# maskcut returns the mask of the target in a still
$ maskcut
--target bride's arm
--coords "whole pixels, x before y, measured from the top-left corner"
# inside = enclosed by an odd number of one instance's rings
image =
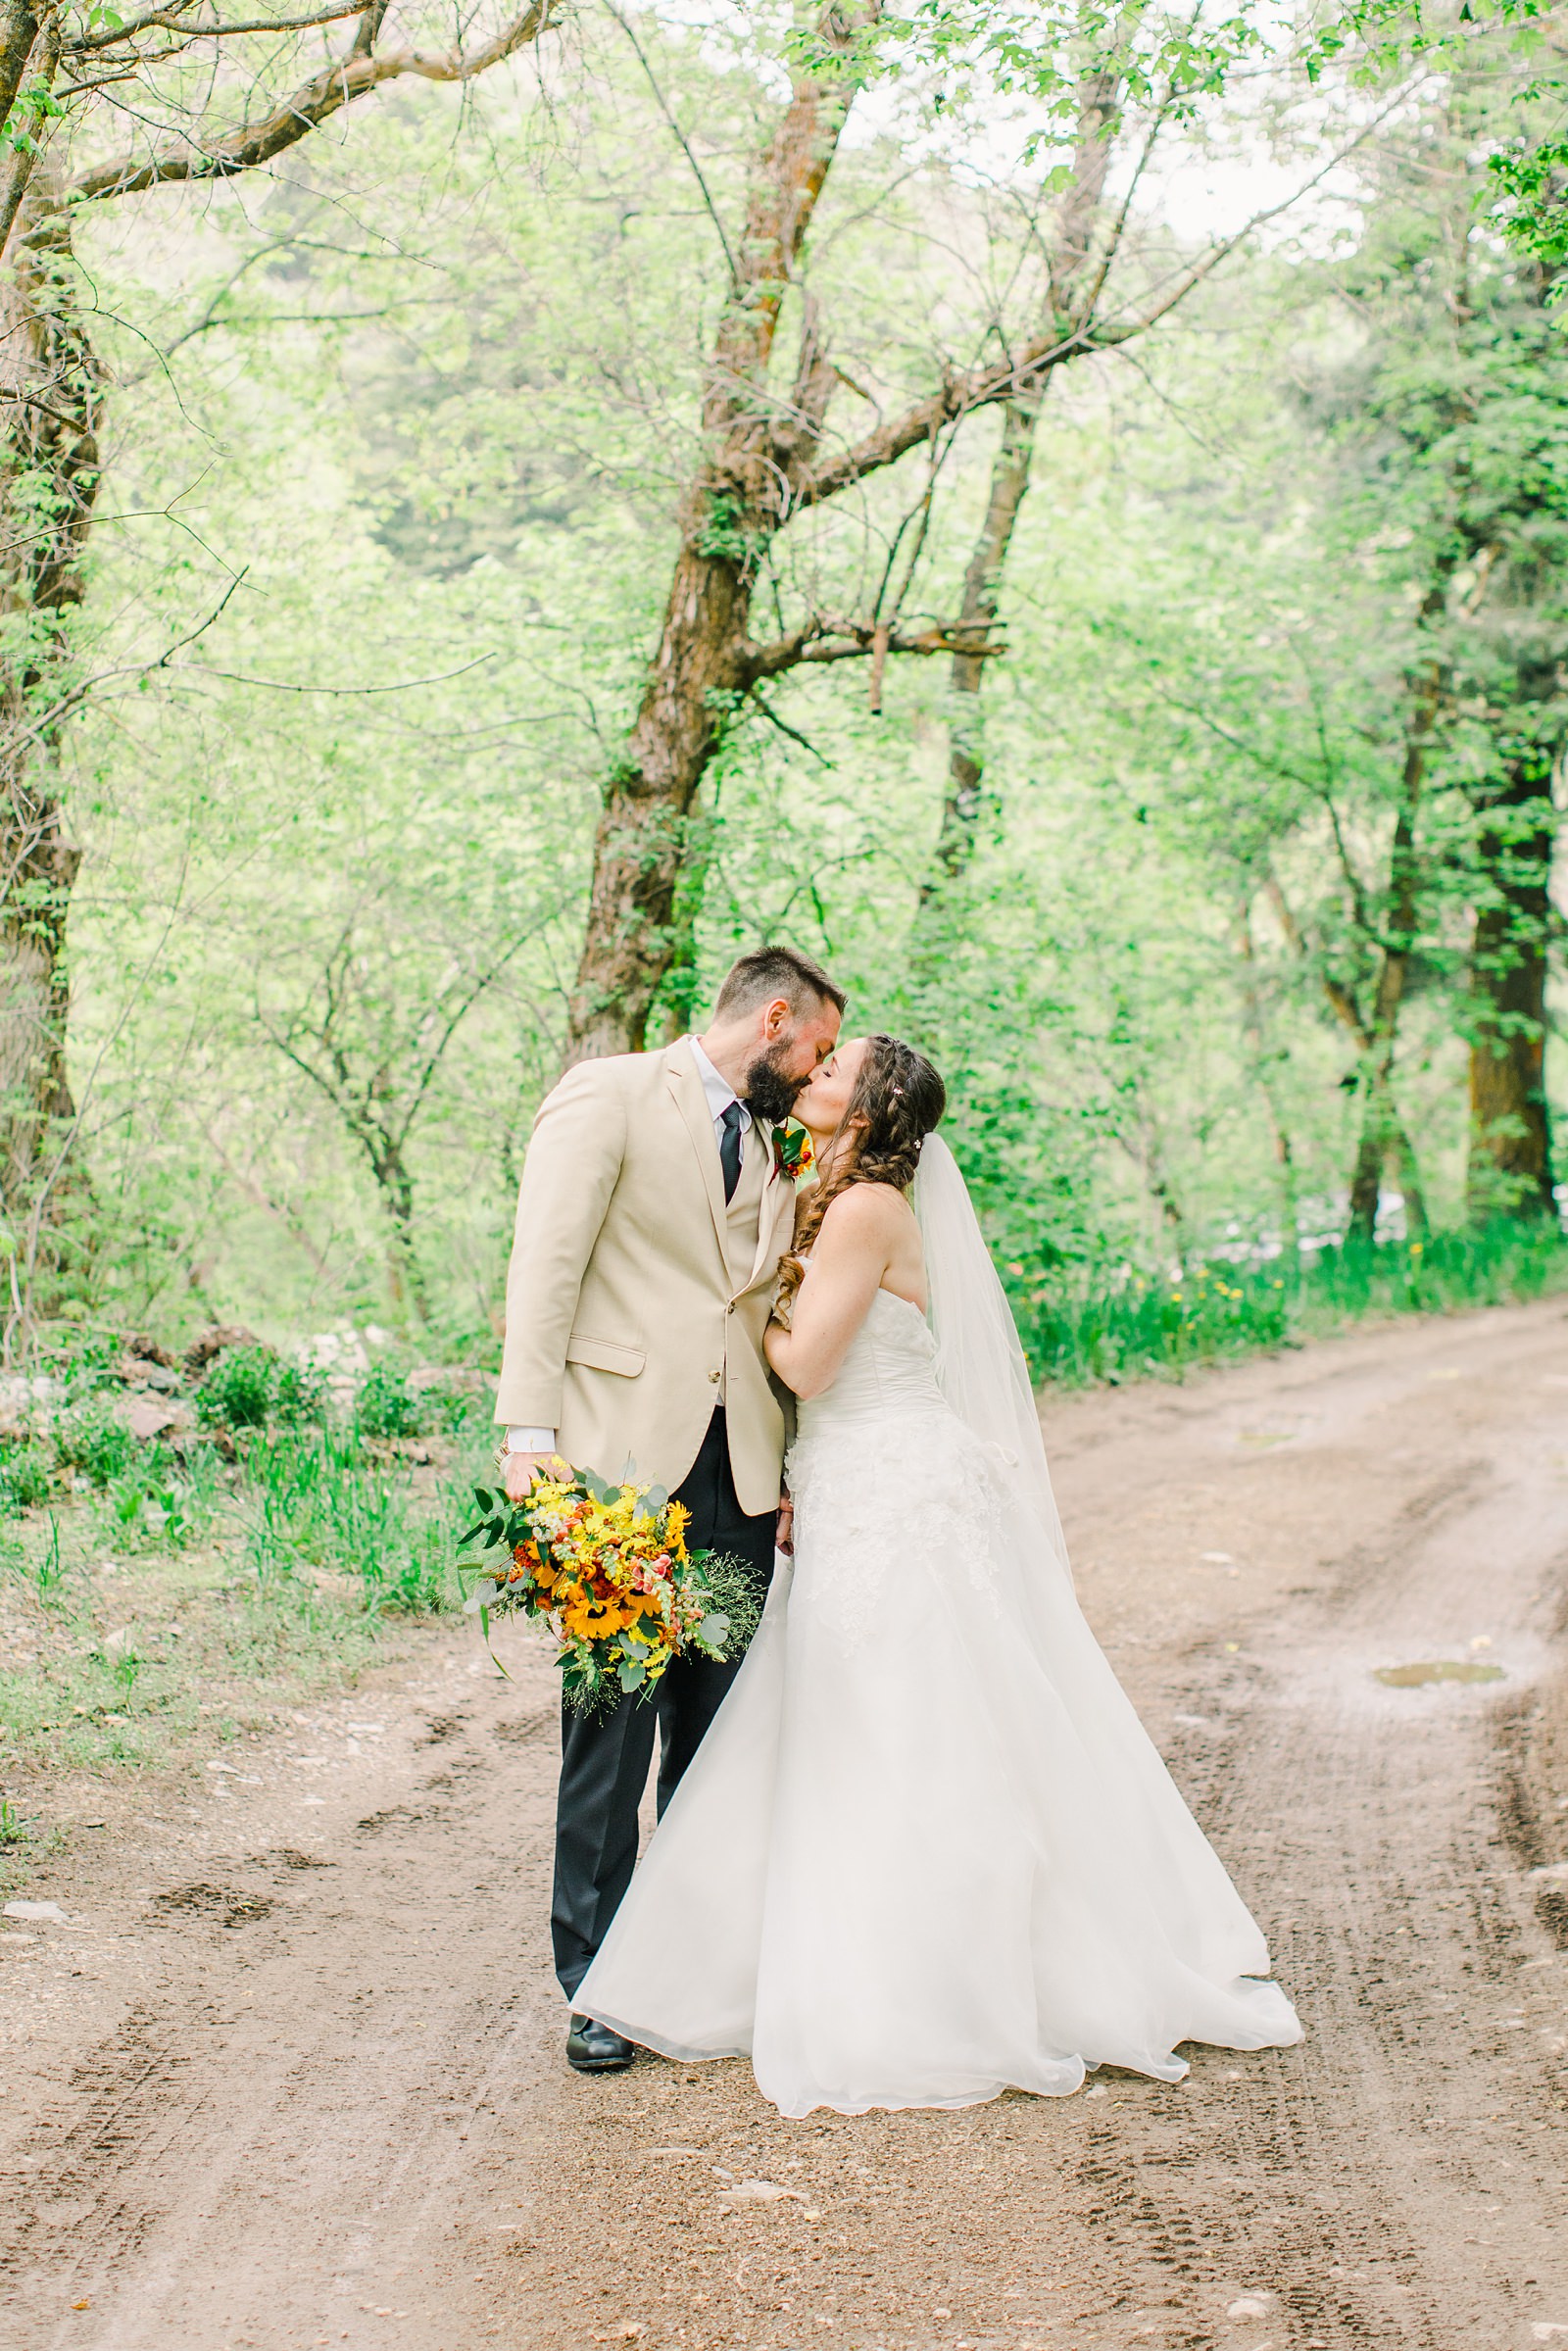
[[[803,1400],[815,1396],[831,1385],[890,1265],[907,1206],[889,1186],[869,1183],[853,1186],[830,1204],[813,1247],[808,1274],[795,1298],[790,1330],[770,1323],[763,1342],[768,1363],[788,1387]]]

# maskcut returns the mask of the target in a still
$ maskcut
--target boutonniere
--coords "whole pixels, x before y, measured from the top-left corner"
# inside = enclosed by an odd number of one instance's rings
[[[814,1174],[814,1150],[809,1132],[796,1120],[787,1120],[772,1129],[772,1143],[775,1172],[798,1185]]]

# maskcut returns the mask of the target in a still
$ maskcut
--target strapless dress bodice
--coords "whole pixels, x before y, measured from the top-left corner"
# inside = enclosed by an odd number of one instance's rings
[[[922,1311],[912,1302],[885,1290],[878,1291],[832,1385],[818,1396],[802,1401],[798,1408],[798,1434],[802,1439],[892,1414],[931,1411],[947,1413],[935,1374],[936,1344]]]

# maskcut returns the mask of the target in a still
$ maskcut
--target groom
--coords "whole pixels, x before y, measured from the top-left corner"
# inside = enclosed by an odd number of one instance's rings
[[[506,1341],[495,1417],[505,1426],[506,1491],[516,1499],[555,1451],[575,1467],[663,1485],[691,1510],[690,1543],[742,1559],[765,1591],[779,1535],[785,1422],[761,1353],[778,1259],[793,1238],[794,1189],[776,1165],[772,1130],[836,1043],[846,996],[811,959],[779,946],[742,956],[723,982],[709,1029],[662,1050],[585,1062],[570,1069],[539,1109],[523,1170],[508,1284]],[[623,1698],[608,1713],[580,1715],[564,1706],[553,1913],[556,1973],[569,2000],[584,1977],[631,1879],[656,1721],[660,1732],[659,1810],[662,1814],[739,1668],[690,1655],[667,1667],[652,1702]],[[632,2062],[632,2045],[604,2025],[572,2014],[567,2058],[579,2072],[612,2071]]]

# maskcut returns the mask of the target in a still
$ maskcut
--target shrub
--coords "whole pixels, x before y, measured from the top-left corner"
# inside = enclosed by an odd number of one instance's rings
[[[63,1463],[85,1474],[95,1486],[102,1488],[123,1474],[140,1447],[105,1397],[95,1396],[68,1409],[55,1424],[56,1450]]]
[[[320,1420],[325,1388],[324,1377],[312,1367],[287,1361],[277,1364],[271,1405],[272,1418],[279,1423],[292,1426]]]
[[[270,1416],[278,1382],[278,1360],[267,1349],[256,1346],[229,1349],[213,1362],[196,1395],[197,1415],[207,1427],[226,1429],[265,1428]]]
[[[13,1511],[40,1506],[49,1499],[53,1490],[53,1467],[44,1448],[33,1444],[13,1447],[0,1458],[0,1507]]]
[[[392,1364],[382,1362],[372,1365],[360,1390],[356,1405],[356,1418],[361,1434],[371,1439],[391,1440],[419,1434],[423,1417],[420,1399],[411,1393],[405,1375]]]
[[[419,1390],[416,1401],[423,1429],[454,1437],[464,1437],[471,1421],[478,1421],[488,1428],[490,1405],[488,1396],[474,1394],[465,1387],[433,1383]]]

